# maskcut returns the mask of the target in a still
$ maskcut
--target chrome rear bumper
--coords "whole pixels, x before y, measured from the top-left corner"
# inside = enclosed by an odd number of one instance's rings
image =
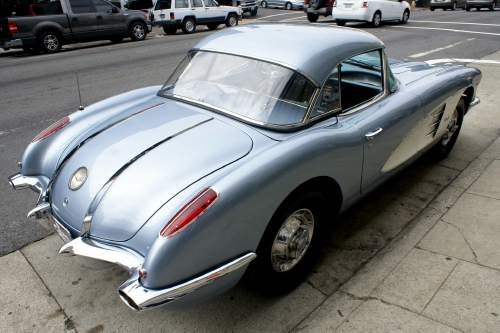
[[[99,260],[119,265],[127,270],[131,276],[128,280],[119,287],[118,292],[121,299],[133,310],[137,312],[166,304],[172,302],[190,294],[224,276],[246,265],[256,258],[256,253],[248,253],[218,268],[181,284],[163,289],[151,289],[144,287],[141,283],[139,272],[144,262],[144,257],[137,253],[129,249],[115,245],[107,244],[88,238],[79,237],[66,244],[60,249],[59,253],[65,255],[82,257]]]
[[[9,177],[8,178],[9,182],[13,188],[17,190],[21,189],[25,189],[29,188],[38,193],[39,193],[39,197],[37,203],[37,204],[41,204],[43,202],[43,198],[45,197],[49,181],[47,177],[41,175],[37,176],[24,176],[18,173]]]

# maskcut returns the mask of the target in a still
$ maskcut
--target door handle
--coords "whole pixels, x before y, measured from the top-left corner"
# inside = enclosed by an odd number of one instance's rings
[[[373,132],[370,132],[365,135],[366,139],[368,140],[372,140],[375,136],[383,131],[383,128],[379,128]]]

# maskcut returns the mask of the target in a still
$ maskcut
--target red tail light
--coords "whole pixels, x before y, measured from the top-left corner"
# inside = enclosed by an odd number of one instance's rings
[[[206,188],[197,195],[176,213],[173,217],[160,231],[160,236],[166,238],[178,232],[195,220],[205,211],[215,203],[218,198],[218,193],[211,188]]]
[[[171,12],[170,15],[170,20],[174,20],[175,18],[174,12]]]
[[[368,8],[369,6],[369,2],[368,1],[364,1],[362,4],[361,8]]]
[[[31,142],[32,143],[36,142],[45,138],[49,136],[62,128],[71,121],[70,117],[66,116],[48,127],[36,136]]]
[[[10,32],[11,33],[17,33],[19,32],[17,24],[14,22],[10,22],[9,20],[8,24]]]

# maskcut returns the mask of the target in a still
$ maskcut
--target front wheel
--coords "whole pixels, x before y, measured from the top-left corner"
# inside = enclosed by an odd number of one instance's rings
[[[285,9],[288,10],[292,10],[293,8],[292,4],[289,2],[287,2],[285,6]]]
[[[380,25],[381,21],[381,16],[380,12],[376,12],[373,17],[372,22],[372,26],[374,27],[378,27]]]
[[[238,25],[238,19],[236,15],[235,14],[231,14],[227,17],[226,22],[226,26],[229,27],[234,27]]]
[[[286,199],[280,206],[273,216],[267,227],[256,251],[257,257],[249,266],[247,274],[251,284],[262,293],[269,295],[278,295],[290,291],[302,281],[314,262],[319,252],[324,234],[326,203],[324,196],[320,192],[310,191]]]
[[[267,8],[268,7],[268,3],[266,1],[262,1],[261,4],[262,8]]]
[[[193,33],[196,29],[196,25],[193,19],[189,18],[188,18],[184,20],[182,24],[182,30],[185,34],[189,34]]]
[[[255,9],[250,10],[250,15],[252,16],[256,16],[258,11],[257,7],[255,7]]]
[[[39,38],[39,46],[44,53],[55,53],[59,51],[61,49],[62,45],[62,40],[58,33],[57,33],[49,31],[41,34]]]
[[[405,24],[408,22],[410,14],[408,10],[405,10],[403,14],[402,19],[401,18],[400,23]]]
[[[455,109],[449,119],[445,119],[444,121],[447,121],[445,133],[441,137],[438,144],[432,148],[430,152],[433,157],[437,160],[441,160],[447,157],[456,142],[462,125],[463,119],[465,112],[465,102],[462,98],[457,105]]]
[[[340,20],[336,20],[336,24],[339,26],[344,26],[346,25],[346,21]]]
[[[452,11],[456,10],[457,4],[456,6],[456,2],[454,2],[451,8]]]
[[[314,23],[315,21],[316,23],[319,17],[319,14],[311,13],[307,13],[307,19],[310,20],[308,21]]]
[[[133,41],[141,41],[145,39],[147,34],[147,30],[145,24],[141,22],[136,22],[132,23],[129,29],[129,33],[130,37]]]

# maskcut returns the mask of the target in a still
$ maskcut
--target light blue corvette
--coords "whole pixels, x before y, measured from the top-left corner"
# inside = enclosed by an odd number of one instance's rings
[[[196,45],[164,85],[137,90],[110,98],[65,117],[38,135],[24,153],[19,173],[8,178],[15,189],[30,188],[39,193],[37,205],[27,216],[54,227],[66,243],[60,250],[61,254],[78,256],[88,267],[97,268],[117,264],[128,270],[131,277],[117,289],[121,298],[130,308],[138,311],[159,306],[176,309],[194,305],[223,293],[235,285],[245,273],[251,283],[264,292],[277,294],[289,290],[301,281],[315,259],[326,227],[343,211],[427,151],[436,158],[445,158],[453,147],[466,112],[479,101],[475,95],[482,74],[477,69],[454,65],[430,66],[424,63],[394,61],[385,56],[383,43],[371,34],[359,30],[311,25],[261,24],[225,29],[209,36]]]

